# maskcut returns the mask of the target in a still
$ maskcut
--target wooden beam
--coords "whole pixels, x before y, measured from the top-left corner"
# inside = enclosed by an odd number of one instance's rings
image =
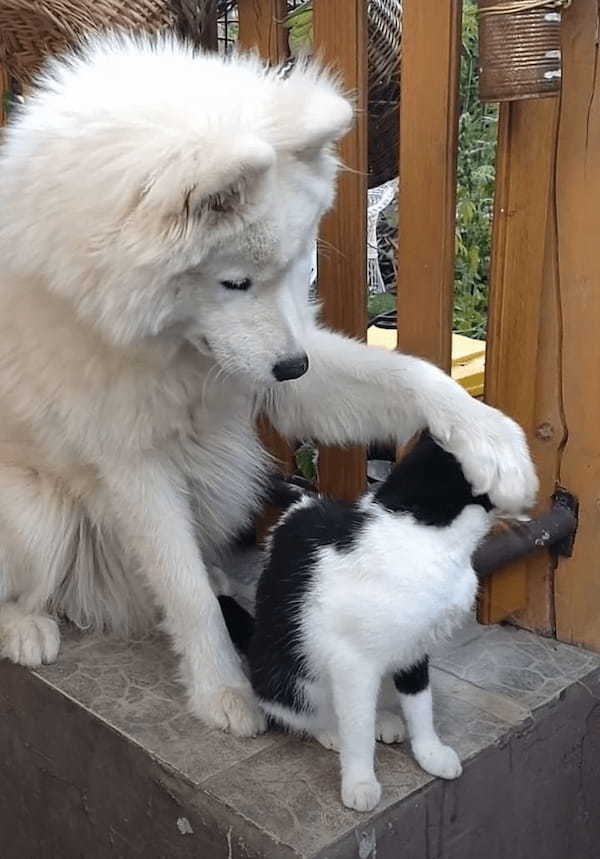
[[[398,261],[397,276],[398,342],[402,351],[424,357],[448,371],[451,364],[451,341],[454,280],[456,178],[458,115],[458,88],[462,23],[462,0],[404,0],[400,111],[400,167]]]
[[[318,263],[319,294],[323,302],[324,319],[330,327],[359,339],[365,339],[367,318],[366,259],[367,199],[367,0],[314,0],[314,47],[328,63],[332,63],[341,73],[345,86],[356,94],[357,119],[354,128],[343,140],[340,147],[341,159],[348,169],[340,175],[335,209],[324,218],[321,231],[322,247]],[[353,448],[343,451],[325,447],[319,451],[319,483],[322,490],[340,498],[353,499],[364,490],[366,476],[365,451],[361,448]]]
[[[560,639],[600,650],[600,243],[600,70],[598,36],[600,29],[600,10],[597,0],[577,0],[563,15],[563,82],[557,148],[556,189],[558,264],[560,299],[562,391],[567,434],[564,442],[559,477],[561,484],[578,497],[580,504],[579,526],[572,559],[560,561],[555,578],[556,633]]]
[[[283,61],[288,55],[287,33],[282,23],[287,14],[287,0],[238,0],[239,35],[238,40],[241,47],[247,49],[257,49],[261,56],[270,59],[274,64]]]
[[[554,253],[554,227],[548,221],[554,173],[555,138],[558,102],[552,98],[504,103],[500,109],[490,287],[485,386],[485,400],[512,416],[523,426],[542,465],[540,507],[547,509],[555,484],[558,450],[563,434],[558,406],[556,338],[542,338],[543,347],[540,352],[540,324],[544,297],[546,310],[544,320],[548,330],[554,326],[552,272]],[[483,592],[480,604],[480,619],[485,622],[497,622],[516,612],[525,610],[529,599],[536,609],[531,625],[552,632],[550,576],[548,555],[534,559],[520,562],[493,577]],[[526,613],[521,615],[521,622],[526,622]]]

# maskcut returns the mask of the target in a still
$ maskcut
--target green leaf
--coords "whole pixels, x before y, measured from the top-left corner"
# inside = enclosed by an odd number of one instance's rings
[[[317,450],[311,444],[303,444],[296,452],[295,457],[296,465],[300,473],[306,480],[313,481],[316,477]]]

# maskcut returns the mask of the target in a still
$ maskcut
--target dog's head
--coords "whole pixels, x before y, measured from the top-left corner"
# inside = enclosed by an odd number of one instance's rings
[[[185,338],[225,369],[263,384],[300,375],[306,369],[302,331],[308,320],[309,267],[319,219],[332,202],[337,165],[333,145],[350,126],[353,111],[333,79],[311,64],[300,65],[286,78],[252,57],[199,55],[172,39],[139,40],[113,35],[88,43],[77,54],[50,64],[33,98],[9,128],[0,169],[0,247],[4,266],[18,276],[34,277],[72,304],[81,318],[100,329],[114,343],[126,345],[145,338],[165,336]]]

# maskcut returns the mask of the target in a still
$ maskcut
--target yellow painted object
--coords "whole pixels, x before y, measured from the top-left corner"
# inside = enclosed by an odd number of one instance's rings
[[[451,375],[472,396],[477,397],[483,395],[486,345],[485,341],[476,340],[463,335],[452,333],[452,362]],[[391,350],[396,348],[397,332],[392,329],[384,329],[371,326],[368,330],[368,344],[374,346],[380,346]]]

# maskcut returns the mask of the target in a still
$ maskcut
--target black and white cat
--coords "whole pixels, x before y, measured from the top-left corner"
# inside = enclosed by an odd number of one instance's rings
[[[267,560],[257,589],[254,631],[252,636],[238,613],[238,640],[248,652],[251,682],[267,715],[289,730],[314,736],[325,748],[340,750],[342,799],[345,806],[361,811],[371,810],[380,800],[381,788],[374,773],[374,741],[399,742],[404,738],[404,721],[394,709],[400,703],[414,756],[424,771],[450,780],[460,775],[462,766],[455,751],[442,743],[434,728],[427,655],[432,645],[455,628],[472,609],[478,583],[470,561],[473,551],[493,524],[494,514],[487,496],[475,497],[457,461],[425,434],[382,484],[352,505],[306,494],[290,506],[271,533],[267,550]],[[236,619],[221,601],[230,629],[235,634]]]

